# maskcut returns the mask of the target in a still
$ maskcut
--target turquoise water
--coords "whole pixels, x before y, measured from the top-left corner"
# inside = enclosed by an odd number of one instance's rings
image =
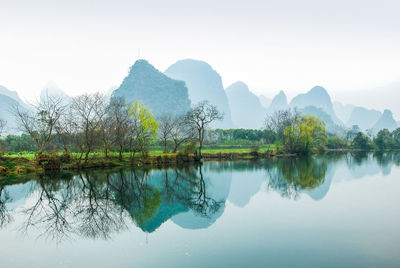
[[[221,162],[207,162],[202,165],[175,169],[147,170],[99,170],[77,174],[47,175],[19,184],[0,186],[0,267],[227,267],[400,267],[400,154],[380,154],[332,155],[311,158]]]

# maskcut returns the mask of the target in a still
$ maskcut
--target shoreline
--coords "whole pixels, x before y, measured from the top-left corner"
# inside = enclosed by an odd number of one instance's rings
[[[124,157],[120,160],[116,157],[90,157],[87,161],[69,158],[66,160],[64,155],[50,156],[46,155],[45,159],[41,158],[29,159],[24,157],[6,156],[0,157],[0,181],[8,177],[14,176],[21,176],[31,174],[35,174],[39,175],[48,172],[79,171],[79,170],[105,168],[132,167],[147,167],[152,168],[171,167],[181,165],[197,163],[204,161],[219,161],[242,160],[248,160],[265,159],[277,157],[296,157],[300,155],[296,154],[279,154],[274,151],[269,151],[265,152],[225,152],[203,153],[201,161],[193,154],[178,153],[144,157],[140,156],[136,156],[133,161],[130,157]],[[329,152],[336,153],[363,152],[377,152],[377,150],[334,149],[329,149],[323,152],[311,154],[314,155],[329,153]],[[396,151],[394,150],[386,150],[389,151]]]

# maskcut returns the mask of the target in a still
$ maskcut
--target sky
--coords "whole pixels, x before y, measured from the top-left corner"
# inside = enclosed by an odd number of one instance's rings
[[[180,59],[192,58],[207,61],[221,76],[225,87],[238,80],[245,82],[254,93],[272,97],[283,89],[290,98],[317,85],[325,86],[334,100],[380,109],[389,108],[394,111],[396,118],[400,120],[400,66],[400,0],[337,0],[333,1],[315,0],[265,0],[261,1],[209,0],[196,1],[184,0],[130,0],[97,1],[79,0],[0,0],[0,84],[19,93],[23,99],[33,99],[49,81],[53,81],[62,89],[73,96],[85,92],[106,91],[110,88],[119,85],[127,74],[129,67],[139,58],[146,59],[157,68],[162,71]]]

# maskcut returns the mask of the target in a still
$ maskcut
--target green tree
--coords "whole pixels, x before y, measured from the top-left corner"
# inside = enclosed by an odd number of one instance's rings
[[[351,144],[352,148],[356,149],[367,150],[374,148],[371,142],[371,141],[368,136],[367,136],[361,132],[358,132]]]
[[[393,144],[396,148],[400,148],[400,128],[398,128],[392,132]]]
[[[155,118],[151,112],[147,107],[137,102],[132,102],[132,104],[127,107],[128,115],[130,122],[130,126],[129,137],[130,143],[131,155],[133,158],[136,152],[141,151],[143,156],[146,156],[148,153],[148,147],[149,143],[153,142],[157,137],[158,128],[158,124]]]
[[[374,142],[377,147],[382,150],[392,148],[393,144],[393,140],[392,133],[387,129],[383,129],[379,131],[374,139]]]
[[[293,124],[285,128],[283,135],[282,142],[285,151],[292,153],[296,153],[307,154],[311,152],[315,148],[319,149],[323,149],[327,141],[327,137],[326,133],[325,124],[323,121],[312,115],[302,116],[299,119],[295,120]]]

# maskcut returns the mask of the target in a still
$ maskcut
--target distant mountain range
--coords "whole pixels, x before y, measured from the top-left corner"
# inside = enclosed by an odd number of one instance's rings
[[[336,124],[341,124],[341,121],[337,117],[333,108],[333,104],[332,103],[331,98],[326,89],[320,86],[314,86],[311,90],[304,94],[300,94],[293,98],[290,103],[290,107],[294,108],[295,107],[302,109],[311,106],[322,109],[323,111],[327,113]]]
[[[220,111],[224,113],[224,120],[215,124],[214,127],[227,128],[232,128],[233,126],[231,115],[231,110],[229,106],[228,98],[223,86],[221,77],[208,63],[201,61],[190,59],[186,59],[177,62],[169,67],[167,69],[164,73],[171,78],[184,81],[189,91],[189,97],[192,103],[195,104],[201,101],[206,100],[217,107]]]
[[[382,115],[382,113],[378,111],[374,110],[369,110],[365,108],[361,107],[354,107],[350,115],[350,117],[346,124],[346,125],[350,127],[354,125],[358,125],[362,131],[363,130],[371,129],[378,120]]]
[[[261,128],[266,117],[277,111],[295,107],[303,114],[312,114],[322,119],[326,123],[328,132],[335,133],[343,132],[347,128],[358,125],[362,131],[371,130],[375,133],[384,128],[391,130],[399,127],[399,122],[394,121],[393,114],[389,109],[382,112],[350,104],[345,105],[339,102],[333,102],[327,90],[320,86],[315,86],[307,92],[296,96],[289,103],[285,91],[280,91],[274,98],[270,99],[263,95],[258,96],[253,93],[244,82],[238,81],[224,89],[221,76],[206,62],[189,59],[176,62],[163,73],[158,70],[146,60],[139,60],[134,63],[120,85],[109,90],[106,95],[107,100],[111,97],[123,97],[127,103],[138,101],[144,104],[157,116],[164,114],[185,114],[194,104],[206,99],[224,113],[224,121],[213,124],[213,128],[249,128],[256,129]],[[7,120],[7,133],[17,133],[17,125],[10,108],[17,105],[25,109],[29,109],[28,105],[23,102],[15,91],[11,91],[0,85],[0,118]],[[48,95],[61,97],[65,99],[70,99],[68,95],[57,87],[55,83],[51,82],[45,86],[41,93],[41,99]]]
[[[228,97],[232,118],[233,124],[241,128],[258,129],[262,127],[264,119],[266,115],[266,109],[261,103],[261,102],[257,96],[249,90],[248,86],[242,82],[238,81],[226,88],[226,92]]]

